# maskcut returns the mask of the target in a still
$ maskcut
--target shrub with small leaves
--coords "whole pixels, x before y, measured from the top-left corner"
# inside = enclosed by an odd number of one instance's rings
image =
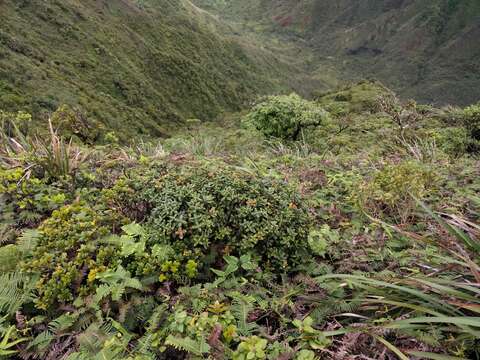
[[[459,157],[465,154],[469,149],[471,142],[467,129],[464,127],[446,127],[442,128],[436,129],[428,131],[428,136],[435,141],[435,143],[438,147],[440,149],[447,154],[454,157]]]
[[[69,197],[60,187],[53,184],[48,184],[43,180],[38,178],[33,174],[21,168],[4,169],[0,167],[0,207],[2,210],[0,214],[0,224],[4,225],[8,223],[15,226],[32,226],[37,224],[44,217],[49,215],[51,211],[57,209],[65,204]]]
[[[246,122],[252,125],[266,136],[271,137],[276,137],[288,140],[297,140],[304,129],[321,125],[328,117],[328,113],[315,102],[305,100],[296,94],[291,95],[271,96],[262,102],[256,105],[247,116]]]
[[[4,135],[8,137],[12,137],[18,134],[19,131],[22,134],[27,134],[31,130],[32,124],[32,118],[30,114],[21,111],[16,113],[5,112],[0,109],[0,132]]]
[[[61,105],[52,115],[51,120],[52,124],[59,134],[67,138],[76,137],[85,143],[92,144],[98,140],[101,132],[102,126],[99,122],[89,118],[78,109],[74,109],[67,105]]]
[[[109,268],[115,268],[118,256],[118,249],[111,245],[105,245],[99,246],[99,240],[109,234],[114,222],[109,215],[81,203],[75,203],[54,211],[51,217],[43,222],[39,228],[40,236],[33,252],[33,257],[23,266],[29,271],[41,274],[37,286],[39,296],[38,307],[45,309],[57,303],[62,303],[74,300],[76,296],[94,293],[94,283],[97,274],[105,271]]]
[[[128,203],[118,203],[118,196],[116,205],[129,215],[135,212],[128,207],[144,208],[143,220],[147,233],[147,249],[156,246],[170,246],[175,256],[174,260],[178,260],[189,274],[193,274],[193,263],[188,264],[184,260],[195,260],[199,267],[207,270],[216,262],[221,261],[224,255],[230,254],[236,256],[251,254],[255,260],[261,260],[264,267],[279,272],[292,268],[302,262],[308,253],[308,235],[311,224],[311,219],[298,194],[288,186],[272,179],[266,178],[262,179],[219,162],[218,164],[197,166],[193,164],[167,169],[163,167],[129,175],[129,179],[120,179],[118,189]],[[166,269],[172,273],[173,264]]]

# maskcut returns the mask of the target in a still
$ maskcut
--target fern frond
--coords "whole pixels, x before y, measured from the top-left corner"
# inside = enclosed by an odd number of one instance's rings
[[[41,215],[35,212],[31,211],[22,211],[19,215],[19,219],[24,222],[27,223],[34,223],[38,222],[41,218]]]
[[[147,332],[152,332],[157,329],[159,328],[161,322],[164,315],[168,309],[168,307],[166,304],[162,304],[158,306],[157,306],[154,310],[148,321],[148,327],[146,328]]]
[[[102,348],[104,343],[114,332],[113,327],[111,323],[107,321],[102,323],[94,322],[83,332],[77,336],[77,340],[80,349],[80,353],[85,354],[89,354],[88,360],[94,358],[94,355],[100,352]]]
[[[181,350],[195,355],[200,356],[210,351],[210,346],[204,341],[197,341],[190,338],[181,338],[170,335],[166,338],[165,344],[173,347],[178,350]]]
[[[138,341],[138,343],[135,349],[135,353],[137,353],[141,355],[150,357],[155,360],[155,354],[151,351],[152,347],[153,335],[152,333],[147,333],[145,336],[141,337]]]
[[[75,326],[76,330],[83,331],[85,331],[89,326],[95,322],[96,318],[92,313],[87,312],[80,315]]]
[[[249,313],[254,309],[252,303],[241,297],[235,297],[232,302],[231,308],[230,309],[232,314],[237,321],[237,330],[239,334],[245,336],[249,336],[258,328],[258,324],[248,322],[248,317]]]
[[[24,257],[29,255],[35,247],[37,243],[40,236],[40,234],[38,230],[31,229],[27,229],[18,237],[17,241],[17,245],[19,249],[22,253]]]
[[[29,343],[28,348],[29,349],[33,348],[37,349],[41,351],[46,349],[51,343],[55,338],[55,336],[49,331],[47,330],[42,332],[38,335]]]
[[[106,284],[101,284],[103,285],[98,286],[96,290],[96,293],[93,300],[94,300],[95,305],[97,305],[106,297],[111,293],[111,288],[110,286]]]
[[[77,320],[78,316],[74,314],[64,314],[59,317],[51,321],[48,325],[49,330],[54,334],[58,334],[68,329],[75,324],[76,320]]]
[[[14,272],[18,264],[21,259],[22,254],[17,245],[9,244],[4,246],[0,246],[0,272]]]
[[[111,321],[106,321],[101,325],[100,330],[106,335],[111,335],[115,333],[115,330],[113,325]]]
[[[109,287],[110,289],[111,296],[113,301],[120,301],[120,300],[125,292],[126,290],[126,286],[125,288],[124,284],[117,284]]]
[[[0,275],[0,313],[13,314],[20,309],[22,305],[34,299],[33,291],[35,287],[36,279],[18,271]]]

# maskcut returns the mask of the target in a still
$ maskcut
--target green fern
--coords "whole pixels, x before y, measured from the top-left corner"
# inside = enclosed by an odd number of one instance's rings
[[[79,314],[80,315],[75,326],[78,331],[84,331],[97,320],[96,316],[91,312],[84,311]]]
[[[58,334],[67,330],[73,326],[78,318],[78,314],[64,314],[59,317],[53,320],[48,324],[48,328],[52,333],[57,334]]]
[[[35,247],[37,243],[40,236],[40,232],[37,230],[31,229],[27,229],[18,237],[17,242],[18,249],[22,252],[22,256],[24,257],[29,256]]]
[[[248,315],[254,308],[252,304],[253,303],[252,298],[244,296],[240,294],[236,294],[233,299],[232,304],[230,310],[233,315],[237,321],[237,330],[240,335],[245,336],[250,336],[258,327],[258,325],[254,323],[248,322]]]
[[[78,314],[64,314],[59,317],[51,321],[48,325],[48,329],[42,332],[35,337],[28,345],[28,349],[35,349],[36,352],[40,353],[44,353],[45,351],[58,336],[60,334],[73,326],[78,318]]]
[[[104,344],[107,340],[116,334],[116,331],[113,326],[111,321],[104,321],[100,322],[94,322],[89,325],[83,332],[77,335],[77,342],[79,346],[79,352],[75,354],[74,359],[91,359],[95,358],[95,355],[101,352]]]
[[[98,287],[94,298],[95,304],[99,303],[106,297],[110,295],[113,301],[119,301],[128,288],[130,288],[138,290],[142,290],[143,286],[139,280],[131,277],[130,273],[121,266],[119,266],[116,271],[109,270],[103,273],[97,274],[97,279],[104,283]]]
[[[203,340],[198,341],[188,338],[181,338],[170,335],[166,338],[165,344],[173,347],[176,349],[184,351],[198,356],[202,356],[210,351],[210,346]]]
[[[362,304],[358,301],[341,299],[334,297],[326,299],[320,303],[314,304],[316,305],[309,315],[313,319],[315,324],[319,324],[324,323],[327,317],[341,313],[352,313]]]
[[[4,273],[13,272],[17,268],[18,264],[21,259],[21,253],[17,245],[11,244],[0,247],[0,272]]]
[[[155,356],[152,351],[153,334],[148,332],[144,335],[144,336],[139,339],[135,348],[135,353],[140,354],[144,356],[151,356],[154,360]]]
[[[6,273],[15,271],[18,266],[19,262],[29,256],[37,241],[39,235],[38,231],[34,230],[25,230],[18,238],[16,244],[8,244],[4,246],[0,246],[0,272]]]
[[[146,331],[152,332],[156,330],[160,325],[161,322],[164,315],[168,310],[168,306],[165,304],[161,304],[155,308],[150,318],[147,323],[148,325],[146,329],[148,330]]]
[[[113,349],[107,348],[102,350],[96,354],[92,354],[87,352],[76,352],[69,355],[65,360],[121,360],[126,358],[122,356],[122,351],[119,349]]]
[[[55,338],[55,335],[51,332],[49,330],[45,330],[36,336],[28,345],[27,350],[31,350],[35,349],[36,352],[44,352],[49,346]]]
[[[36,279],[18,271],[0,275],[0,313],[5,314],[13,314],[21,308],[23,304],[34,300],[35,297],[33,292],[35,287]]]

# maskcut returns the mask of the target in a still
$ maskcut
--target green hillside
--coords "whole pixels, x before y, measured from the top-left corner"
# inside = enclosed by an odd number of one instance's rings
[[[300,1],[276,0],[217,1],[213,0],[196,0],[199,4],[218,12],[230,20],[241,23],[248,28],[296,42],[300,37],[315,54],[313,75],[322,73],[326,67],[334,66],[343,81],[372,77],[381,80],[405,97],[413,97],[424,102],[467,104],[479,99],[480,69],[480,4],[477,0],[394,1],[372,0],[361,1],[351,0],[304,0]]]
[[[169,128],[188,118],[212,119],[223,110],[237,110],[257,93],[279,88],[277,75],[289,67],[277,62],[275,58],[258,50],[247,51],[237,42],[221,34],[214,19],[196,9],[187,1],[166,0],[156,1],[19,1],[0,2],[0,108],[7,110],[27,110],[39,118],[43,112],[52,112],[61,104],[77,105],[91,117],[122,133],[164,134]]]
[[[0,0],[0,360],[480,360],[480,189],[479,2],[471,0]]]

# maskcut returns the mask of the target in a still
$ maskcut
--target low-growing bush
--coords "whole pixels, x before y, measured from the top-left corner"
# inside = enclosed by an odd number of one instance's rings
[[[0,200],[2,204],[0,216],[0,226],[6,225],[6,219],[8,218],[13,226],[17,227],[22,226],[30,227],[38,224],[43,217],[48,216],[50,212],[64,205],[69,196],[59,187],[54,184],[48,184],[42,179],[38,178],[32,173],[21,168],[5,169],[0,167]]]
[[[389,164],[374,173],[372,177],[367,181],[360,185],[357,192],[354,196],[363,210],[368,212],[375,216],[389,216],[404,222],[411,216],[416,206],[416,199],[420,200],[431,194],[435,184],[435,176],[432,170],[420,162],[414,161],[406,161],[399,164]]]
[[[467,149],[470,152],[480,152],[480,104],[478,105],[473,105],[464,109],[463,114],[464,123],[468,133],[469,139]]]
[[[303,130],[309,127],[315,127],[320,125],[328,118],[328,114],[324,109],[314,102],[303,99],[295,93],[290,95],[271,96],[255,106],[247,116],[247,122],[251,124],[258,130],[268,137],[276,137],[288,140],[297,140]]]
[[[204,280],[211,277],[210,268],[219,266],[226,255],[251,255],[254,263],[259,262],[265,270],[281,273],[303,263],[309,254],[308,236],[311,228],[311,218],[296,192],[287,185],[272,179],[262,179],[221,163],[216,165],[182,165],[177,167],[164,165],[141,166],[119,179],[113,187],[103,191],[103,196],[97,199],[98,206],[93,207],[87,203],[77,202],[54,211],[38,228],[40,236],[32,257],[24,265],[30,272],[41,274],[38,283],[39,300],[37,306],[46,309],[56,304],[72,301],[78,296],[93,295],[98,290],[103,274],[121,269],[125,274],[141,277],[155,277],[157,284],[168,280],[183,284],[189,279]],[[124,226],[128,217],[142,222]],[[111,235],[120,231],[120,226],[124,235]],[[102,210],[102,204],[108,206],[110,210]]]
[[[32,118],[30,114],[21,111],[16,113],[5,112],[0,110],[0,132],[6,136],[9,137],[15,136],[16,132],[20,132],[24,134],[28,133],[32,126]]]
[[[95,143],[99,138],[101,133],[102,125],[98,122],[86,117],[87,116],[77,109],[73,109],[67,105],[62,105],[52,114],[51,121],[56,131],[63,137],[69,138],[76,137],[83,142],[89,144]]]
[[[94,291],[93,282],[96,278],[91,273],[99,272],[115,267],[116,255],[118,250],[115,246],[103,244],[99,246],[99,240],[108,235],[114,222],[110,216],[81,203],[75,203],[54,211],[51,217],[43,222],[38,229],[40,233],[37,245],[33,252],[32,259],[25,264],[25,268],[29,271],[41,274],[37,284],[37,289],[39,294],[38,307],[46,309],[55,304],[72,301],[79,295],[85,295]]]
[[[443,127],[445,128],[431,130],[428,135],[433,139],[439,148],[447,154],[454,157],[458,157],[464,155],[468,150],[470,141],[468,131],[463,127]]]
[[[110,192],[110,198],[123,198],[125,202],[124,208],[132,207],[145,209],[144,218],[146,228],[149,233],[147,247],[162,244],[170,245],[174,250],[177,262],[183,259],[192,259],[205,266],[216,261],[226,254],[239,255],[250,253],[263,263],[265,267],[279,272],[293,267],[303,261],[307,253],[310,218],[298,195],[285,184],[268,178],[260,179],[250,174],[225,165],[211,166],[201,166],[184,165],[168,169],[160,168],[147,175],[143,173],[129,179],[120,179],[117,187],[112,190],[118,195]],[[127,216],[137,212],[132,209],[125,212]],[[114,206],[123,207],[117,202]]]

